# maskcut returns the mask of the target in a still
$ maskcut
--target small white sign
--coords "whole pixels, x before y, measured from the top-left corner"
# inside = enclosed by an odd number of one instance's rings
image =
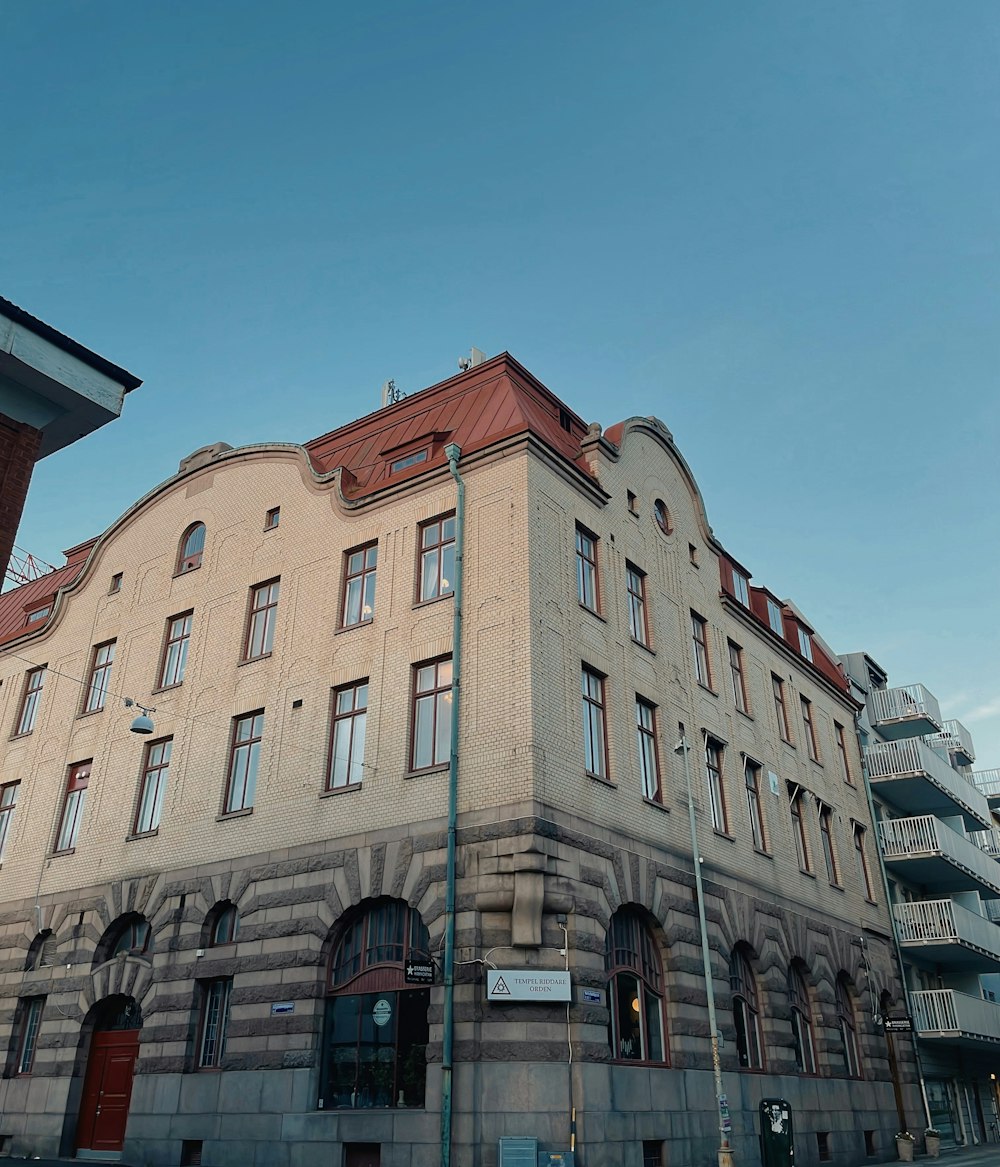
[[[373,1019],[376,1025],[381,1027],[388,1023],[392,1015],[392,1007],[390,1002],[384,998],[376,1001],[372,1011]]]
[[[487,970],[487,999],[491,1001],[571,1001],[571,981],[569,972],[524,970]]]

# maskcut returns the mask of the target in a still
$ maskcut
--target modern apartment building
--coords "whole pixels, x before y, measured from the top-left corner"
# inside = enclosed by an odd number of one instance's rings
[[[960,722],[943,718],[936,698],[921,684],[890,686],[885,671],[865,653],[842,656],[855,695],[865,704],[859,722],[867,775],[875,806],[878,839],[911,1006],[930,1121],[945,1143],[975,1144],[1000,1141],[997,1083],[1000,1015],[995,978],[1000,969],[1000,839],[988,796],[1000,795],[996,771],[973,773],[975,755],[971,735]]]
[[[722,1130],[739,1164],[758,1162],[761,1100],[783,1098],[791,1107],[799,1165],[890,1158],[899,1121],[879,1002],[901,1000],[854,724],[858,707],[839,663],[799,610],[755,583],[712,533],[694,476],[660,420],[636,417],[607,429],[587,424],[506,353],[304,445],[211,446],[197,452],[56,572],[0,598],[0,1041],[8,1052],[0,1090],[0,1136],[12,1154],[118,1155],[146,1164],[496,1167],[518,1153],[575,1151],[584,1167],[717,1164]],[[894,1049],[901,1104],[916,1114],[915,1067],[905,1034]],[[686,787],[692,780],[704,899],[698,900]],[[715,1086],[709,1004],[716,1008],[722,1099]],[[711,980],[706,982],[698,903],[703,903]]]

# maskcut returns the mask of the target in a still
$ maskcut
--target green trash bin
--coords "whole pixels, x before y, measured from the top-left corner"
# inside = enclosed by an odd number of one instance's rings
[[[794,1167],[794,1147],[792,1113],[790,1105],[785,1099],[763,1099],[760,1104],[761,1144],[761,1157],[762,1167]]]

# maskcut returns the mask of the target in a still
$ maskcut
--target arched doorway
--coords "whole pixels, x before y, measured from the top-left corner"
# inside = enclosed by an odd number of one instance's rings
[[[139,1036],[142,1023],[141,1011],[134,998],[118,995],[104,999],[95,1006],[92,1033],[79,1112],[75,1145],[79,1157],[88,1157],[87,1152],[111,1156],[122,1151],[131,1095],[134,1069],[139,1050]]]

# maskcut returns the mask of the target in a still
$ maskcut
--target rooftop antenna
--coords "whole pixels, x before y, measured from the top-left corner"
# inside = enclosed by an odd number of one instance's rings
[[[382,384],[381,391],[381,400],[383,408],[391,404],[398,403],[406,397],[406,393],[397,387],[394,379],[388,379]]]
[[[458,366],[461,372],[463,372],[482,364],[488,359],[486,354],[481,350],[475,347],[471,347],[469,356],[463,356],[458,359]]]

